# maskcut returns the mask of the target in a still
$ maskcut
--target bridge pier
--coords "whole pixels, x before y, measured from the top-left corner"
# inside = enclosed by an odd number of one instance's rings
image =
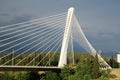
[[[67,65],[67,52],[69,40],[71,28],[72,24],[72,20],[74,12],[74,7],[73,9],[72,7],[68,9],[68,12],[66,20],[66,24],[63,38],[61,50],[59,62],[58,66],[61,67],[63,67],[66,63]]]

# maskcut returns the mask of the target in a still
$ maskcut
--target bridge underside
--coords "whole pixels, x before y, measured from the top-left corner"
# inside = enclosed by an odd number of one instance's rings
[[[60,72],[61,70],[61,68],[59,67],[55,67],[45,66],[47,67],[43,66],[0,66],[0,71],[49,71]]]

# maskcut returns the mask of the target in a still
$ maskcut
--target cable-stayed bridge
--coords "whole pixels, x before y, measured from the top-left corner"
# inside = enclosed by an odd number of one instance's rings
[[[29,21],[15,24],[10,25],[6,26],[1,26],[0,29],[0,70],[23,70],[30,70],[30,69],[34,70],[39,70],[44,69],[42,70],[48,69],[46,70],[53,69],[58,69],[62,68],[66,63],[67,65],[67,53],[71,53],[72,55],[73,63],[74,65],[74,42],[81,46],[84,49],[89,53],[94,56],[97,54],[98,56],[100,67],[106,69],[111,69],[111,68],[97,52],[88,40],[83,32],[81,27],[74,13],[74,8],[70,8],[67,12],[62,13],[51,16],[46,17]],[[48,66],[49,62],[49,61],[53,59],[55,54],[57,54],[59,51],[60,55],[58,62],[58,65],[55,67]],[[41,62],[43,62],[49,55],[49,58],[47,62],[44,62],[47,64],[42,65]],[[34,61],[37,60],[37,63]],[[44,56],[40,56],[44,54]],[[53,53],[52,54],[52,55],[49,54]],[[28,54],[27,55],[27,56],[24,55]],[[30,59],[29,60],[29,61],[26,60]]]

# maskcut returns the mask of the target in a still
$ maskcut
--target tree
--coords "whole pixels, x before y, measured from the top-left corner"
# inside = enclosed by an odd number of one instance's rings
[[[114,59],[114,57],[113,55],[109,61],[109,65],[113,68],[118,68],[119,66],[118,62]]]
[[[38,73],[37,72],[33,72],[33,71],[29,73],[29,80],[40,80],[40,77]]]
[[[91,76],[92,70],[92,64],[91,64],[87,61],[83,63],[79,63],[77,66],[75,72],[76,70],[75,75],[77,79],[75,80],[79,79],[80,80],[88,80],[92,79],[92,74]]]
[[[9,73],[5,72],[3,72],[5,73],[0,75],[0,80],[13,80],[14,76],[11,76]]]
[[[39,80],[60,80],[60,77],[54,72],[49,71],[45,73],[47,74]]]
[[[101,76],[100,78],[96,79],[97,80],[111,80],[109,78]]]
[[[99,65],[98,60],[98,55],[96,54],[94,59],[93,66],[93,78],[96,79],[100,77]]]
[[[110,73],[111,71],[112,70],[109,69],[101,71],[101,75],[102,77],[106,77],[109,78],[110,77]]]
[[[60,75],[63,80],[68,80],[68,78],[69,76],[74,74],[75,72],[75,70],[71,67],[69,65],[65,65],[63,69],[61,71]]]
[[[14,76],[14,79],[11,80],[29,80],[29,73],[16,72]]]

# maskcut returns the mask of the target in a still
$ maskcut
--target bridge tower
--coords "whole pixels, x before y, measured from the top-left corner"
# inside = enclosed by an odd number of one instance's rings
[[[67,63],[67,51],[69,40],[71,28],[73,16],[74,12],[74,8],[72,7],[68,9],[67,17],[66,20],[66,24],[63,38],[61,50],[59,62],[58,66],[61,67],[63,67],[65,63],[66,65]]]

